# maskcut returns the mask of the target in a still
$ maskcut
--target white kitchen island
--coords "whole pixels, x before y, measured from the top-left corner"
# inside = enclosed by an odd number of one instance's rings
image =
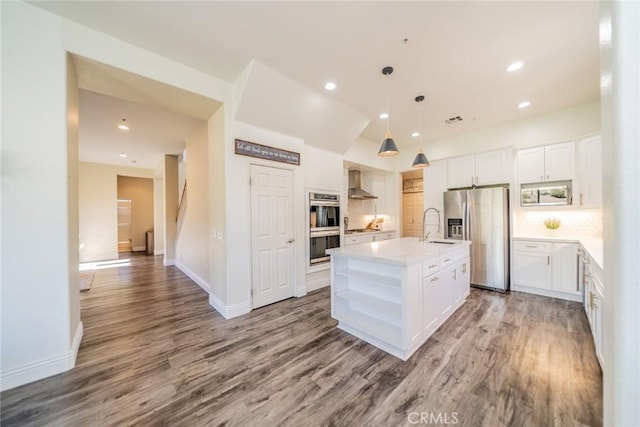
[[[469,241],[447,240],[421,242],[416,238],[404,238],[353,245],[326,251],[331,254],[331,301],[332,317],[337,320],[339,328],[403,360],[407,360],[452,313],[464,303],[470,291]]]

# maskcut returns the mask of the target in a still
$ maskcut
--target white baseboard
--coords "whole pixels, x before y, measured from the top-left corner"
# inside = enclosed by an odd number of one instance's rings
[[[208,293],[210,292],[210,287],[209,283],[191,270],[178,260],[175,260],[175,266],[179,269],[184,273],[196,283],[204,290]]]
[[[175,260],[173,259],[167,259],[166,256],[163,260],[163,265],[166,266],[171,266],[175,265]]]
[[[142,252],[146,251],[146,246],[139,246],[137,247],[133,247],[132,250],[134,252]]]
[[[156,255],[164,255],[164,250],[154,250],[153,254]]]
[[[13,388],[35,381],[49,377],[72,369],[75,365],[76,360],[83,334],[83,324],[79,321],[70,350],[64,354],[40,361],[28,363],[18,367],[5,371],[0,374],[0,391],[4,391]]]
[[[209,296],[209,304],[213,307],[226,319],[237,317],[248,313],[251,311],[250,302],[248,301],[228,306],[224,304],[221,300],[211,293]]]
[[[514,291],[527,293],[549,297],[572,301],[579,302],[583,302],[583,296],[580,294],[575,294],[567,293],[551,290],[512,284],[511,287],[511,291]]]
[[[296,287],[295,292],[295,297],[301,297],[306,296],[308,292],[306,284],[301,286]]]
[[[330,286],[330,277],[326,277],[328,278],[322,278],[314,280],[308,280],[306,284],[306,290],[307,292],[311,292],[320,289],[324,287]]]

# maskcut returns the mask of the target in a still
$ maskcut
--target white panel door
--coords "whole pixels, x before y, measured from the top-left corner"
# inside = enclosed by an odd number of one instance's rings
[[[251,165],[251,192],[252,254],[252,307],[256,308],[292,297],[295,291],[295,282],[293,224],[293,208],[292,171],[256,165]]]

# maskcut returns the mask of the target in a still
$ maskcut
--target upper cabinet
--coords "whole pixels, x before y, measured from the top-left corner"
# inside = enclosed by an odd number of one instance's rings
[[[602,171],[602,144],[600,134],[592,137],[586,138],[579,142],[580,176],[580,207],[593,208],[602,207],[602,196],[603,198],[602,185],[603,174]]]
[[[505,184],[510,182],[513,168],[512,149],[503,149],[499,150],[481,153],[473,155],[454,158],[447,160],[447,188],[459,188],[470,187],[474,185],[482,186],[487,185]]]
[[[385,197],[385,177],[382,175],[371,173],[362,173],[362,189],[378,197],[375,199],[363,199],[363,209],[365,214],[383,214],[387,213]]]
[[[569,143],[556,144],[540,147],[522,150],[518,151],[517,155],[518,169],[518,176],[520,184],[550,181],[554,181],[571,180],[575,179],[575,142],[567,142]]]

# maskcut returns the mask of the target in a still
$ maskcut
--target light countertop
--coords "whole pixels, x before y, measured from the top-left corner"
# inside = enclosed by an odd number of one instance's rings
[[[397,231],[394,229],[374,229],[376,230],[366,231],[360,231],[346,230],[344,234],[349,236],[354,235],[362,235],[377,234],[384,233],[393,232]]]
[[[603,242],[602,238],[594,237],[556,237],[524,236],[517,236],[512,238],[515,240],[544,241],[566,243],[580,243],[585,250],[593,259],[600,269],[603,269]]]
[[[386,240],[375,242],[351,245],[333,249],[327,250],[327,253],[334,255],[340,255],[370,261],[375,261],[390,264],[401,265],[405,265],[411,262],[418,261],[433,256],[438,256],[452,250],[458,249],[464,246],[468,247],[471,241],[453,240],[448,240],[448,242],[456,242],[452,244],[438,244],[429,242],[437,242],[438,240],[420,242],[418,238],[412,237],[405,238]]]

